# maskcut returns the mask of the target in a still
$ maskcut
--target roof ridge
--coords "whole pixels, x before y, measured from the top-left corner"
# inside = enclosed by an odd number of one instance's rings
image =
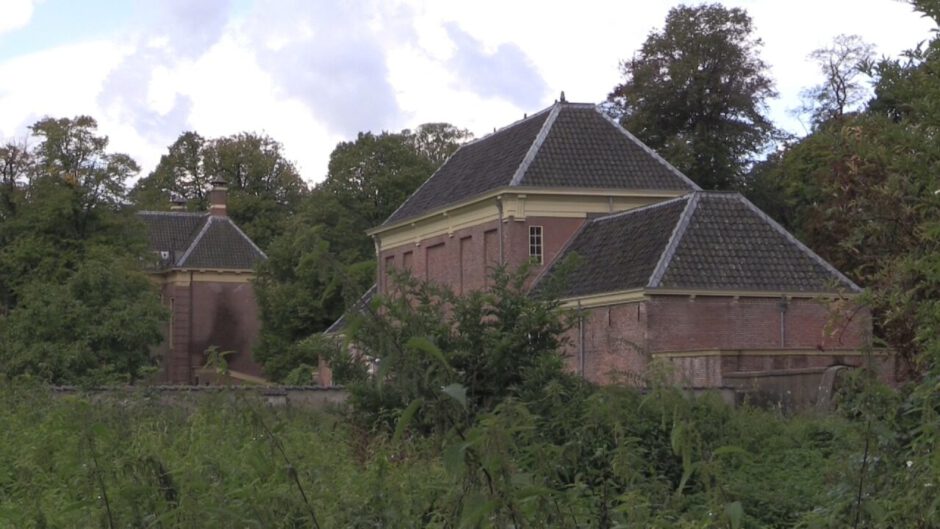
[[[188,217],[203,217],[208,215],[208,212],[173,211],[144,210],[135,212],[138,215],[171,216]]]
[[[180,267],[184,266],[185,262],[189,257],[208,230],[209,227],[217,217],[209,215],[196,237],[194,237],[186,251],[183,255],[175,264],[175,266]]]
[[[652,273],[646,286],[648,288],[654,288],[658,287],[670,264],[677,248],[687,229],[691,218],[700,200],[701,192],[693,192],[690,197],[687,204],[679,218],[662,253],[658,262]]]
[[[627,137],[631,141],[641,148],[659,162],[685,182],[691,186],[693,191],[702,191],[701,187],[663,158],[659,154],[637,138],[631,133],[596,106],[594,106],[594,110],[604,119],[606,120]]]
[[[389,219],[393,219],[397,213],[411,201],[413,197],[417,196],[420,190],[433,180],[452,158],[465,148],[490,138],[510,128],[532,119],[544,113],[553,110],[556,105],[552,105],[522,119],[500,128],[489,134],[462,144],[426,179],[384,220],[380,226],[388,224]]]
[[[530,120],[531,120],[544,113],[552,111],[558,104],[552,104],[530,115],[527,115],[523,118],[498,128],[494,129],[494,131],[485,135],[462,144],[458,150],[466,146],[469,146],[481,142],[494,136],[506,130]]]
[[[648,210],[667,205],[680,201],[689,199],[690,195],[694,194],[694,192],[688,193],[660,202],[654,203],[639,207],[613,213],[611,213],[590,219],[586,224],[609,220]]]
[[[770,225],[774,230],[781,234],[805,254],[822,266],[856,292],[861,292],[863,289],[799,240],[771,217],[761,210],[740,193],[733,193],[734,196],[749,209]]]
[[[561,109],[561,104],[556,104],[551,107],[551,111],[545,120],[539,132],[536,136],[532,144],[517,169],[509,183],[509,186],[519,186],[526,172],[533,161],[542,145],[549,133]]]
[[[224,217],[224,220],[228,222],[241,236],[241,237],[251,245],[253,249],[257,251],[264,259],[268,259],[266,253],[259,248],[250,237],[248,237],[238,225],[228,217]]]

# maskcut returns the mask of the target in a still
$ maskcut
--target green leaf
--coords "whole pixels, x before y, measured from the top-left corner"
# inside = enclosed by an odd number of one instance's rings
[[[461,474],[463,470],[465,458],[464,458],[466,450],[470,443],[463,442],[465,443],[454,444],[445,448],[442,454],[442,459],[444,466],[448,473],[454,476]]]
[[[393,442],[399,442],[404,432],[408,427],[412,421],[417,411],[423,404],[423,399],[418,398],[412,401],[406,409],[401,414],[397,423],[395,431],[393,435]]]
[[[740,529],[742,526],[744,514],[743,506],[739,500],[725,505],[725,512],[729,519],[732,529]]]
[[[444,356],[442,351],[426,337],[411,337],[405,345],[410,349],[416,350],[426,354],[437,360],[439,364],[446,368],[447,370],[451,370],[451,367]]]
[[[467,410],[467,405],[466,388],[462,385],[458,383],[454,383],[447,386],[442,389],[444,393],[460,403],[463,408]]]
[[[462,528],[473,528],[478,527],[485,517],[493,511],[496,505],[494,500],[486,498],[479,494],[471,494],[464,500],[463,510],[459,527]]]

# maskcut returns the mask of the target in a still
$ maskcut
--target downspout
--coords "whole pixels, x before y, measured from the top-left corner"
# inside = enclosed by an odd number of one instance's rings
[[[186,364],[187,366],[187,384],[193,384],[193,368],[192,361],[193,353],[192,349],[193,339],[193,317],[194,313],[193,288],[193,283],[194,273],[191,269],[189,272],[189,313],[188,318],[189,322],[188,329],[187,358]]]
[[[578,317],[579,337],[579,371],[582,378],[585,378],[585,356],[584,345],[585,341],[584,332],[584,317],[580,300],[578,302],[578,311],[579,319]]]
[[[779,304],[780,312],[780,344],[781,348],[786,348],[786,327],[785,316],[788,309],[788,302],[785,296],[782,296]]]
[[[503,204],[500,196],[495,199],[497,200],[498,216],[498,244],[499,264],[501,265],[505,264],[504,255],[503,226]]]
[[[381,243],[379,238],[376,234],[372,236],[374,242],[375,256],[376,283],[377,291],[384,293],[385,291],[385,285],[382,284],[382,280],[384,276],[383,271],[381,268],[383,265],[380,254],[381,250]]]

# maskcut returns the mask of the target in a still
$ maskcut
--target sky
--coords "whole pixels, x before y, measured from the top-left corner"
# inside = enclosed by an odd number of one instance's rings
[[[114,152],[128,153],[141,164],[144,177],[183,131],[194,130],[208,138],[248,131],[267,134],[283,144],[285,153],[311,185],[326,177],[329,154],[339,142],[354,140],[360,131],[397,131],[429,122],[448,122],[470,130],[479,137],[550,105],[564,90],[568,101],[599,103],[622,79],[618,63],[634,54],[650,32],[661,28],[668,10],[681,2],[661,0],[159,0],[0,0],[0,141],[27,138],[29,125],[44,117],[94,116]],[[800,90],[822,81],[817,67],[807,56],[840,34],[856,34],[875,46],[878,55],[894,56],[930,37],[935,25],[898,0],[722,0],[723,5],[747,9],[780,96],[769,102],[769,115],[777,125],[800,136],[807,131],[792,110],[798,107]]]

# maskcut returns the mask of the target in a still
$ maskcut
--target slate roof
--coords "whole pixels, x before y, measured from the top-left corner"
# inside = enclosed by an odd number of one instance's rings
[[[147,228],[151,251],[159,253],[161,257],[158,265],[158,269],[183,268],[241,270],[251,270],[258,262],[268,258],[231,219],[225,216],[216,216],[206,213],[142,211],[137,214]]]
[[[347,314],[353,312],[363,312],[365,308],[373,299],[377,292],[377,284],[373,284],[347,312]],[[324,331],[325,334],[336,334],[342,332],[345,328],[347,324],[345,313]]]
[[[738,193],[694,192],[682,197],[642,208],[591,219],[582,227],[539,281],[556,271],[561,261],[568,255],[577,254],[581,263],[567,278],[561,297],[575,297],[634,289],[683,289],[819,293],[841,291],[859,292],[860,288],[814,253]]]
[[[463,145],[384,222],[383,226],[397,223],[502,187],[556,187],[686,191],[699,190],[695,184],[612,120],[594,105],[560,102],[552,106],[480,139]]]

